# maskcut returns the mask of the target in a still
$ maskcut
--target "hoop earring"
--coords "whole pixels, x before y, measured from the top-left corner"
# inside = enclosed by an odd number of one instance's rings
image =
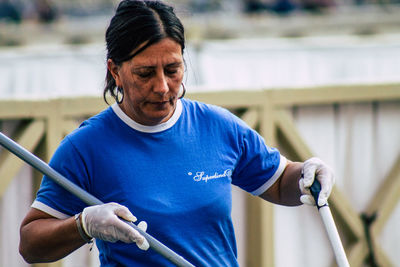
[[[115,99],[117,103],[117,104],[121,104],[123,102],[124,96],[124,92],[122,87],[116,87],[116,92]]]
[[[185,96],[186,90],[184,83],[181,83],[182,87],[182,91],[183,91],[181,95],[180,95],[178,99],[181,99]]]

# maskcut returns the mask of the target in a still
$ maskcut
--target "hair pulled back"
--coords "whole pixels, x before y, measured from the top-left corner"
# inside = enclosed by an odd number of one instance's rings
[[[165,38],[169,37],[178,43],[182,49],[182,54],[185,47],[184,28],[181,22],[175,13],[172,7],[160,1],[154,0],[122,0],[119,4],[114,15],[111,20],[106,32],[106,36],[107,60],[111,59],[116,65],[120,65],[125,61],[129,60],[141,52],[149,46],[158,42]],[[107,104],[106,94],[108,93],[116,99],[117,93],[116,83],[110,71],[107,68],[106,83],[103,93],[103,97]],[[132,51],[136,49],[145,42],[147,43],[133,54]]]

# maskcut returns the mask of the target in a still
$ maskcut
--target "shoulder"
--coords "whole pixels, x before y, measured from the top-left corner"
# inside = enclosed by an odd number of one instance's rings
[[[182,99],[182,103],[185,111],[189,113],[194,117],[203,117],[212,118],[216,120],[231,121],[237,121],[238,119],[234,114],[227,109],[216,105],[203,103],[198,101],[186,99]]]
[[[85,132],[97,131],[101,131],[108,128],[110,124],[111,124],[113,120],[113,116],[115,116],[114,112],[113,112],[111,107],[109,107],[95,115],[83,121],[78,128],[73,131],[69,136],[77,136],[87,133]]]
[[[76,146],[82,143],[88,144],[89,143],[94,143],[98,139],[100,139],[107,134],[110,130],[110,128],[114,122],[113,117],[113,110],[109,107],[97,114],[87,119],[80,124],[80,126],[67,135],[61,144],[69,143],[68,142]]]
[[[242,140],[244,136],[254,132],[246,123],[237,116],[227,109],[222,107],[210,104],[206,104],[201,102],[190,100],[183,100],[183,109],[188,122],[191,126],[207,132],[209,134],[222,134],[226,138],[230,138],[233,140]]]

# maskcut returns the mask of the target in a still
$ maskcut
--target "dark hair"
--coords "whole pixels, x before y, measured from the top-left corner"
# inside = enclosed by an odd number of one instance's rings
[[[167,37],[171,38],[181,46],[183,52],[185,47],[184,28],[181,22],[175,13],[172,7],[160,1],[154,0],[122,0],[119,4],[106,32],[107,60],[111,58],[116,65],[120,65],[125,61],[129,60],[141,52],[149,46]],[[107,68],[106,83],[103,93],[103,97],[107,104],[106,95],[108,91],[115,99],[117,96],[116,82]],[[132,51],[145,42],[148,42],[132,55]]]

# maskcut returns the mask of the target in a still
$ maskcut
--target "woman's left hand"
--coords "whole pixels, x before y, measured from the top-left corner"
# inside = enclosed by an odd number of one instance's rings
[[[315,178],[319,181],[321,185],[321,189],[318,200],[318,206],[322,206],[327,204],[327,200],[332,190],[335,180],[333,172],[331,168],[318,158],[313,158],[306,160],[303,164],[302,172],[302,176],[299,182],[299,186],[302,194],[300,200],[303,204],[316,205],[314,198],[311,194],[310,188],[313,183]]]

